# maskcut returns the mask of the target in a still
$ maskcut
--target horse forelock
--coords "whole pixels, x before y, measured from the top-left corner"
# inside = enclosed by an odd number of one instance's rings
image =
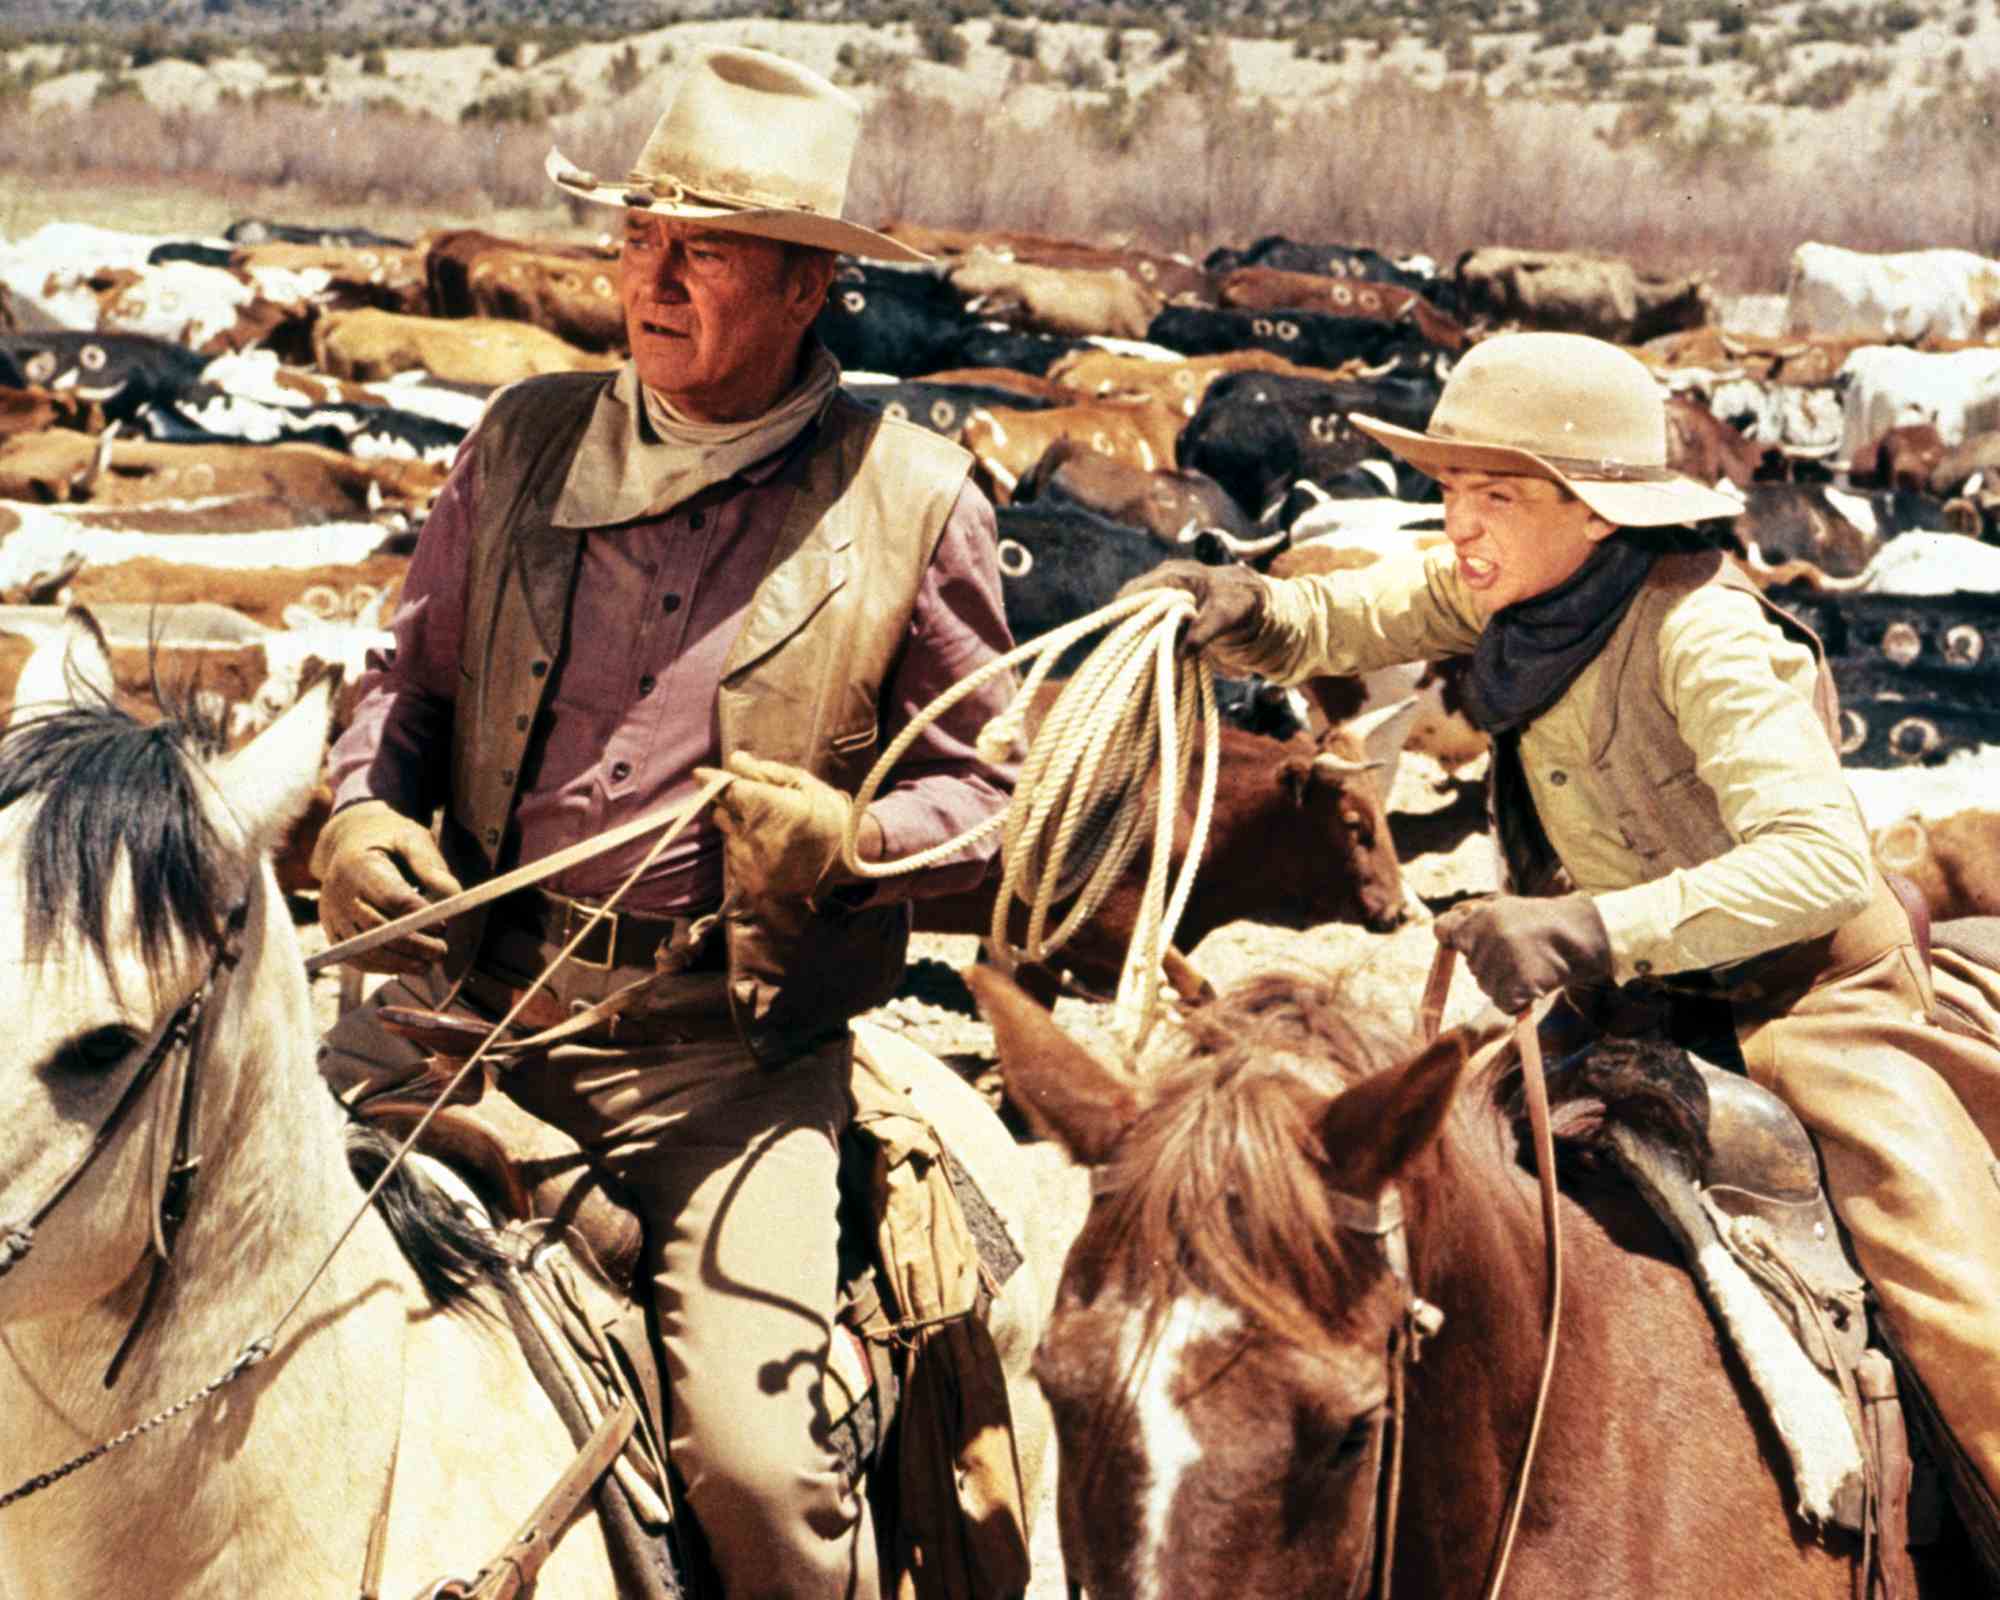
[[[1335,985],[1272,974],[1189,1017],[1186,1048],[1156,1078],[1146,1108],[1096,1179],[1097,1203],[1086,1229],[1090,1255],[1119,1272],[1123,1291],[1158,1314],[1184,1294],[1205,1295],[1243,1313],[1248,1325],[1294,1343],[1309,1344],[1345,1324],[1382,1268],[1374,1243],[1342,1227],[1335,1214],[1321,1140],[1321,1123],[1332,1097],[1396,1059],[1394,1046],[1355,1027]]]
[[[28,949],[60,948],[73,937],[110,969],[114,891],[122,861],[130,872],[132,921],[146,973],[156,984],[169,978],[176,949],[215,941],[230,910],[222,847],[205,805],[200,758],[219,748],[215,729],[189,714],[147,725],[106,704],[50,711],[18,720],[0,738],[0,811],[33,806],[21,843],[20,888]]]

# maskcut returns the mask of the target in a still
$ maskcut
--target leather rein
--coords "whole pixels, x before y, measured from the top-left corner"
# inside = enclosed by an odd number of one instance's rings
[[[219,980],[239,964],[250,902],[247,896],[224,918],[205,978],[156,1033],[142,1062],[79,1158],[23,1220],[6,1225],[0,1237],[0,1278],[31,1254],[37,1231],[112,1143],[171,1055],[186,1055],[172,1114],[174,1128],[171,1158],[153,1209],[151,1224],[151,1269],[141,1304],[104,1373],[104,1387],[113,1387],[133,1346],[156,1305],[180,1227],[187,1214],[200,1164],[197,1152],[199,1054],[192,1048],[196,1031]]]
[[[1329,1196],[1340,1228],[1378,1240],[1385,1264],[1407,1298],[1389,1334],[1390,1407],[1386,1436],[1378,1434],[1373,1450],[1377,1490],[1371,1505],[1371,1522],[1379,1509],[1379,1528],[1371,1527],[1371,1555],[1358,1563],[1349,1587],[1350,1600],[1360,1595],[1373,1575],[1377,1600],[1390,1600],[1405,1431],[1405,1395],[1408,1368],[1420,1360],[1424,1341],[1441,1331],[1445,1313],[1413,1291],[1401,1192],[1392,1184],[1371,1198],[1336,1191]],[[1554,997],[1545,997],[1515,1019],[1513,1034],[1520,1061],[1537,1168],[1547,1249],[1548,1281],[1543,1358],[1532,1416],[1489,1569],[1485,1600],[1497,1600],[1503,1589],[1538,1446],[1556,1357],[1562,1293],[1562,1255],[1552,1137],[1538,1027]],[[1437,1039],[1457,953],[1441,944],[1434,958],[1419,1011],[1419,1032],[1426,1046]]]

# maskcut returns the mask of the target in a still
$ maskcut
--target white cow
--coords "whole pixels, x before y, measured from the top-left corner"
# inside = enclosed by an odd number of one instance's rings
[[[1878,339],[1909,344],[1925,338],[1976,341],[2000,318],[2000,262],[1960,249],[1936,249],[1873,255],[1809,241],[1794,249],[1787,286],[1786,334]]]
[[[1894,346],[1865,346],[1852,351],[1836,374],[1835,384],[1843,398],[1844,416],[1839,455],[1844,463],[1895,427],[1927,421],[1935,426],[1947,446],[1958,445],[1970,435],[2000,429],[2000,347],[1931,353]]]

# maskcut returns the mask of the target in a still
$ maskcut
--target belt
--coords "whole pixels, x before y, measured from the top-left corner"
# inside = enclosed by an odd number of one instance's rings
[[[601,912],[569,959],[577,965],[598,970],[626,967],[649,969],[665,964],[686,972],[719,972],[726,969],[726,944],[719,936],[714,911],[672,917],[646,916],[614,909]],[[499,902],[494,914],[505,926],[523,931],[556,948],[566,946],[600,909],[593,903],[530,887]],[[684,952],[686,961],[661,962],[661,952]]]

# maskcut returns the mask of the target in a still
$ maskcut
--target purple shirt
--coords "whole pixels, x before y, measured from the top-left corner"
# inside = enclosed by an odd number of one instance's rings
[[[722,764],[717,699],[721,670],[778,535],[791,492],[772,478],[796,445],[650,521],[585,531],[564,654],[550,685],[501,856],[501,867],[535,860],[695,792],[694,767]],[[445,801],[476,483],[475,453],[464,449],[421,533],[392,629],[394,650],[370,653],[353,721],[329,756],[336,807],[373,797],[422,820]],[[903,646],[883,687],[881,748],[928,703],[1012,645],[1003,614],[994,515],[985,497],[968,482],[957,498],[922,582]],[[981,725],[1004,708],[1013,685],[1006,674],[929,726],[905,754],[869,808],[883,832],[885,860],[908,855],[972,827],[1007,804],[1014,770],[980,760],[973,745]],[[723,838],[704,809],[620,901],[639,915],[673,915],[709,907],[721,899]],[[997,832],[942,865],[877,882],[875,901],[950,893],[977,885],[998,850]],[[601,899],[615,889],[653,843],[650,835],[559,874],[544,886],[578,898]]]

